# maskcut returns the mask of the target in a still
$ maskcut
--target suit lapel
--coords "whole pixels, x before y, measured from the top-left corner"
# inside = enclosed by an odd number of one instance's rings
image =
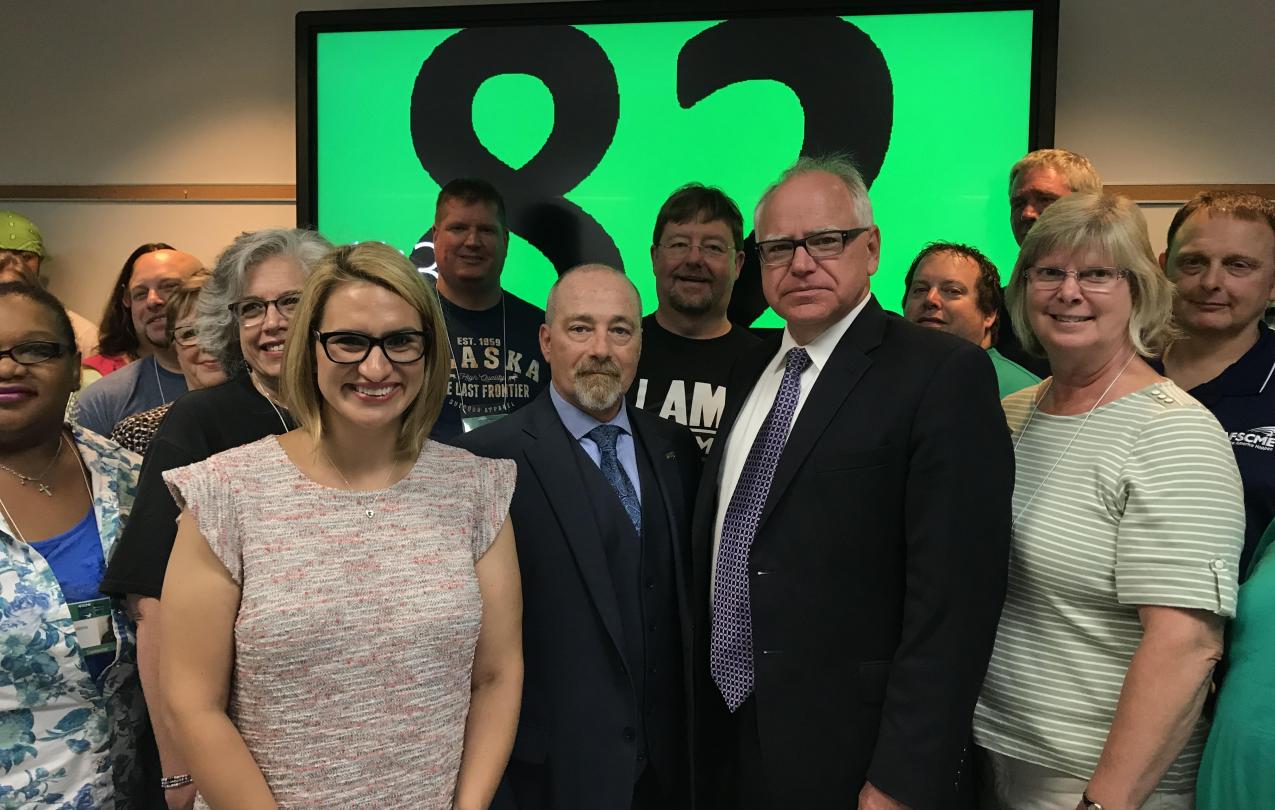
[[[635,407],[628,407],[628,415],[634,434],[637,452],[644,454],[655,479],[651,484],[655,485],[664,503],[669,525],[670,536],[676,538],[679,534],[674,516],[684,513],[685,506],[681,490],[669,488],[669,482],[679,480],[680,474],[679,462],[672,446],[663,440],[655,429],[645,429],[645,418],[649,415]],[[642,482],[644,493],[649,482],[644,478]]]
[[[793,425],[775,471],[758,526],[762,526],[841,406],[872,363],[869,353],[881,343],[887,316],[873,297],[859,314],[836,346],[818,377]]]
[[[694,509],[692,529],[692,561],[695,583],[707,583],[710,569],[714,526],[720,494],[718,481],[727,441],[744,403],[758,379],[777,351],[777,344],[771,339],[741,355],[732,368],[728,383],[726,407],[710,452],[702,471]]]
[[[654,428],[643,430],[648,419],[659,419],[630,406],[628,412],[634,432],[637,451],[644,454],[655,479],[652,483],[643,479],[643,493],[648,492],[647,486],[654,484],[663,502],[669,538],[671,542],[675,577],[680,607],[685,607],[681,599],[685,582],[683,543],[685,542],[685,532],[678,518],[685,515],[687,506],[680,486],[670,486],[670,482],[680,482],[682,478],[682,468],[673,446],[664,440]]]
[[[549,507],[554,512],[563,536],[575,559],[582,578],[604,625],[623,660],[624,640],[618,602],[591,509],[581,499],[581,493],[586,492],[586,483],[581,475],[574,456],[577,448],[572,446],[574,440],[563,427],[548,393],[527,407],[536,409],[525,430],[534,440],[526,452],[527,461],[545,492]]]

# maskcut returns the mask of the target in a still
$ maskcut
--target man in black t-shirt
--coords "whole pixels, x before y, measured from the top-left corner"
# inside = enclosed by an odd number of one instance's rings
[[[725,407],[727,379],[735,357],[761,340],[725,317],[731,294],[744,260],[741,213],[735,203],[719,189],[691,183],[675,191],[662,206],[656,218],[651,253],[658,303],[657,310],[642,320],[642,350],[636,378],[627,395],[634,406],[690,427],[703,453],[707,456]]]
[[[452,373],[449,377],[447,399],[431,436],[444,440],[516,410],[535,398],[549,381],[548,369],[539,347],[539,328],[544,322],[544,311],[502,289],[500,284],[509,238],[503,198],[491,184],[481,179],[461,178],[446,183],[438,194],[433,232],[435,258],[438,273],[437,288],[450,339]]]

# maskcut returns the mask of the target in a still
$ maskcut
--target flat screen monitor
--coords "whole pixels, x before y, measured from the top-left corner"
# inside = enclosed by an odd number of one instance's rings
[[[1007,169],[1028,150],[1052,143],[1058,7],[1056,0],[1013,2],[797,2],[587,2],[299,13],[297,20],[298,88],[298,219],[338,243],[376,239],[394,245],[431,273],[433,206],[442,183],[472,175],[492,181],[506,200],[511,241],[501,283],[508,291],[541,306],[558,272],[581,262],[605,262],[625,270],[638,285],[647,313],[657,306],[650,259],[656,213],[671,191],[690,181],[721,187],[743,211],[746,259],[729,311],[733,322],[760,327],[780,325],[763,298],[752,236],[752,210],[767,186],[800,155],[842,152],[853,156],[867,182],[883,249],[872,289],[886,308],[899,309],[908,263],[928,241],[959,241],[983,249],[1007,277],[1017,251],[1008,222]]]

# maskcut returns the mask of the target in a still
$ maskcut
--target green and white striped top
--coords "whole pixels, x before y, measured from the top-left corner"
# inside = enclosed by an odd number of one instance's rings
[[[1077,436],[1086,415],[1058,416],[1037,412],[1021,439],[1039,384],[1002,400],[1016,443],[1016,478],[1008,593],[974,723],[977,744],[1008,756],[1088,779],[1095,768],[1113,720],[1125,673],[1143,634],[1137,606],[1150,605],[1200,609],[1227,617],[1235,615],[1238,564],[1245,523],[1240,476],[1226,435],[1210,412],[1170,381],[1143,388],[1097,408]],[[1208,728],[1202,719],[1157,789],[1178,791],[1192,788]]]

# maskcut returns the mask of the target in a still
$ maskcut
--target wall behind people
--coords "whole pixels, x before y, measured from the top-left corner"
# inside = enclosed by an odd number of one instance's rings
[[[0,150],[0,177],[5,185],[156,184],[291,184],[295,182],[293,25],[298,10],[443,4],[429,0],[303,0],[149,3],[142,0],[121,0],[107,5],[7,3],[5,24],[23,35],[8,39],[4,106],[22,125],[6,127],[5,149]],[[1275,20],[1262,0],[1219,0],[1204,19],[1189,0],[1130,0],[1115,7],[1101,0],[1065,0],[1060,11],[1056,144],[1090,156],[1108,184],[1275,183],[1275,156],[1254,133],[1275,131],[1275,58],[1267,46],[1275,36]],[[294,223],[292,202],[189,202],[185,203],[29,202],[3,198],[0,204],[26,213],[41,226],[52,257],[46,266],[52,289],[70,306],[90,316],[99,312],[119,263],[139,241],[162,239],[209,261],[239,231]],[[1160,251],[1174,206],[1145,205],[1154,248]]]

